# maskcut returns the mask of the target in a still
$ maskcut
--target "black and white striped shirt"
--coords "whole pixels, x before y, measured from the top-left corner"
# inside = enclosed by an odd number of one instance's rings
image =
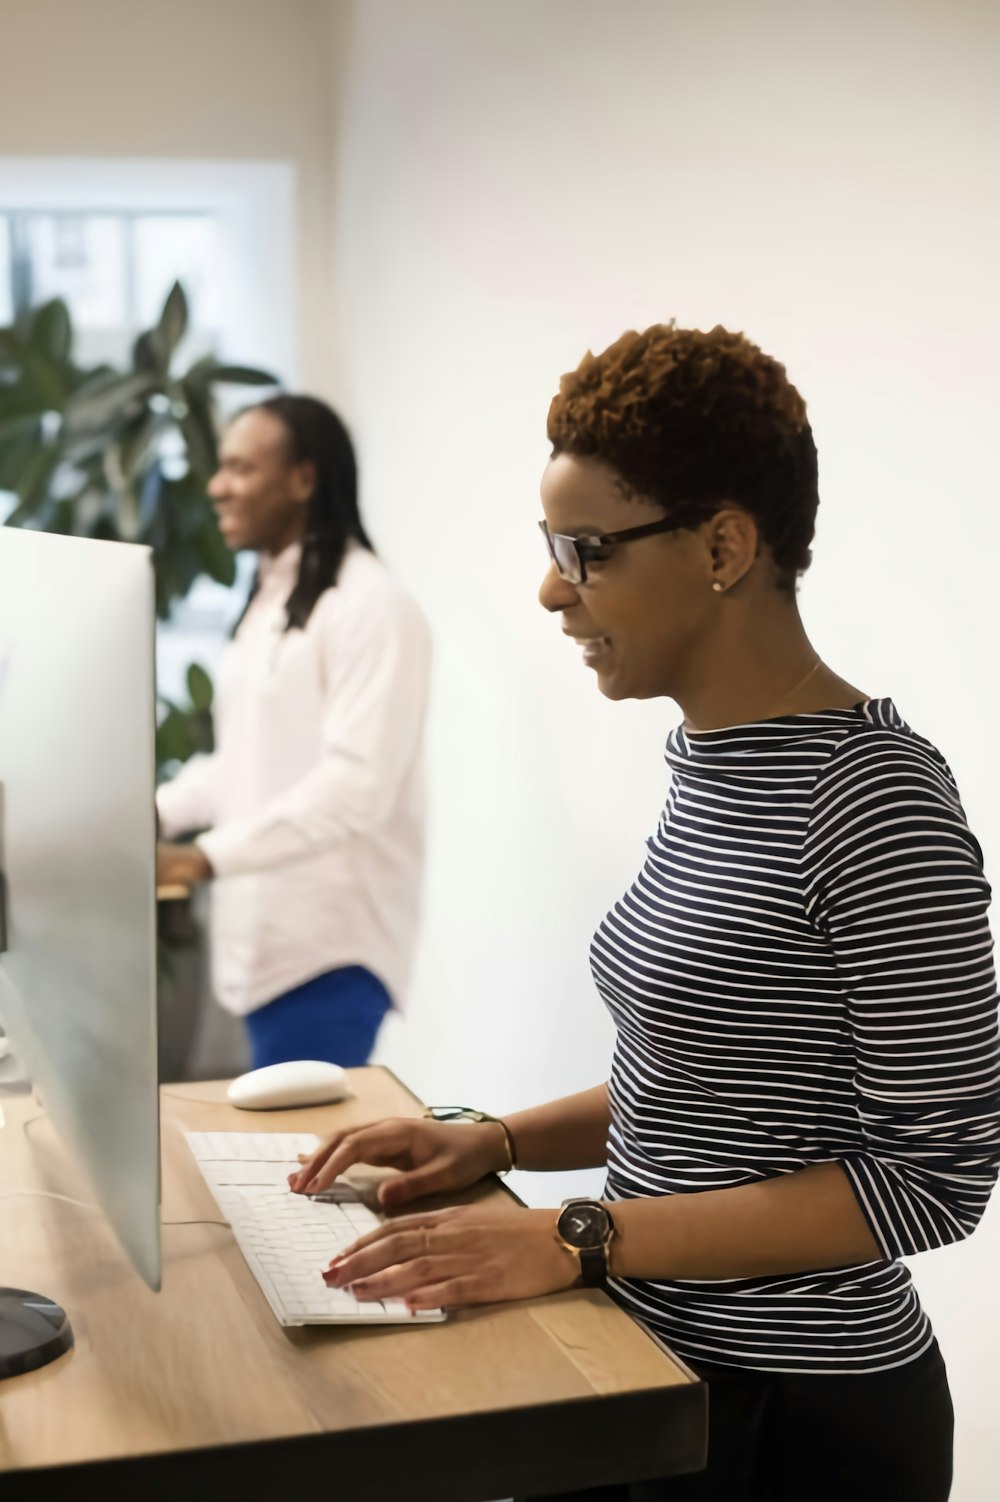
[[[986,1204],[1000,1161],[1000,1076],[996,989],[981,851],[967,826],[953,778],[940,754],[906,725],[889,699],[846,710],[807,714],[707,733],[672,732],[666,747],[672,780],[665,810],[638,879],[597,930],[592,949],[593,975],[618,1028],[612,1075],[607,1197],[611,1200],[694,1192],[746,1184],[831,1159],[842,1163],[884,1258],[866,1265],[794,1275],[703,1281],[617,1280],[612,1289],[621,1303],[689,1360],[787,1372],[871,1372],[903,1364],[927,1349],[932,1333],[901,1257],[957,1240],[973,1230]]]

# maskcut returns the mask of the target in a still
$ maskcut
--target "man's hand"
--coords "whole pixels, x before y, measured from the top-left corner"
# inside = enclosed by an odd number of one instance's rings
[[[158,843],[157,848],[157,859],[156,878],[158,887],[192,887],[212,879],[214,873],[208,858],[196,844],[182,844]]]

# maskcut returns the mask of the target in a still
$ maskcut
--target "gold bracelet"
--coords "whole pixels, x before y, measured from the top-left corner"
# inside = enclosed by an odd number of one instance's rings
[[[445,1123],[465,1121],[476,1123],[492,1123],[498,1125],[503,1133],[508,1160],[508,1164],[498,1172],[506,1173],[516,1167],[516,1151],[513,1135],[505,1122],[499,1118],[488,1113],[467,1107],[427,1107],[424,1111],[424,1117]]]
[[[507,1167],[500,1171],[506,1173],[516,1167],[516,1154],[513,1136],[508,1126],[502,1119],[494,1117],[487,1117],[483,1119],[493,1122],[499,1126],[504,1136],[506,1149],[509,1161]]]

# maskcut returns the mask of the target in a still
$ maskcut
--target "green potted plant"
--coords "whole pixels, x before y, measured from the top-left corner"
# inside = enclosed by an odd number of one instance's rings
[[[221,385],[274,386],[275,378],[264,370],[224,364],[208,355],[180,371],[176,370],[176,352],[188,328],[188,304],[180,284],[173,284],[156,325],[135,339],[130,369],[82,368],[74,361],[71,317],[63,301],[49,302],[0,331],[0,490],[12,491],[17,501],[6,523],[74,535],[148,544],[154,551],[157,614],[164,621],[201,574],[228,585],[235,581],[235,563],[219,534],[206,486],[217,465],[216,392]],[[189,678],[190,706],[164,705],[162,760],[181,761],[204,744],[207,674]]]

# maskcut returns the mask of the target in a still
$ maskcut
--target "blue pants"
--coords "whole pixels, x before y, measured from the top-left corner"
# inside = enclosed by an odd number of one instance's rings
[[[369,1060],[381,1022],[392,1004],[383,983],[364,967],[354,966],[333,970],[309,981],[247,1015],[246,1020],[254,1069],[279,1062],[309,1059],[327,1061],[347,1067],[364,1065]]]

